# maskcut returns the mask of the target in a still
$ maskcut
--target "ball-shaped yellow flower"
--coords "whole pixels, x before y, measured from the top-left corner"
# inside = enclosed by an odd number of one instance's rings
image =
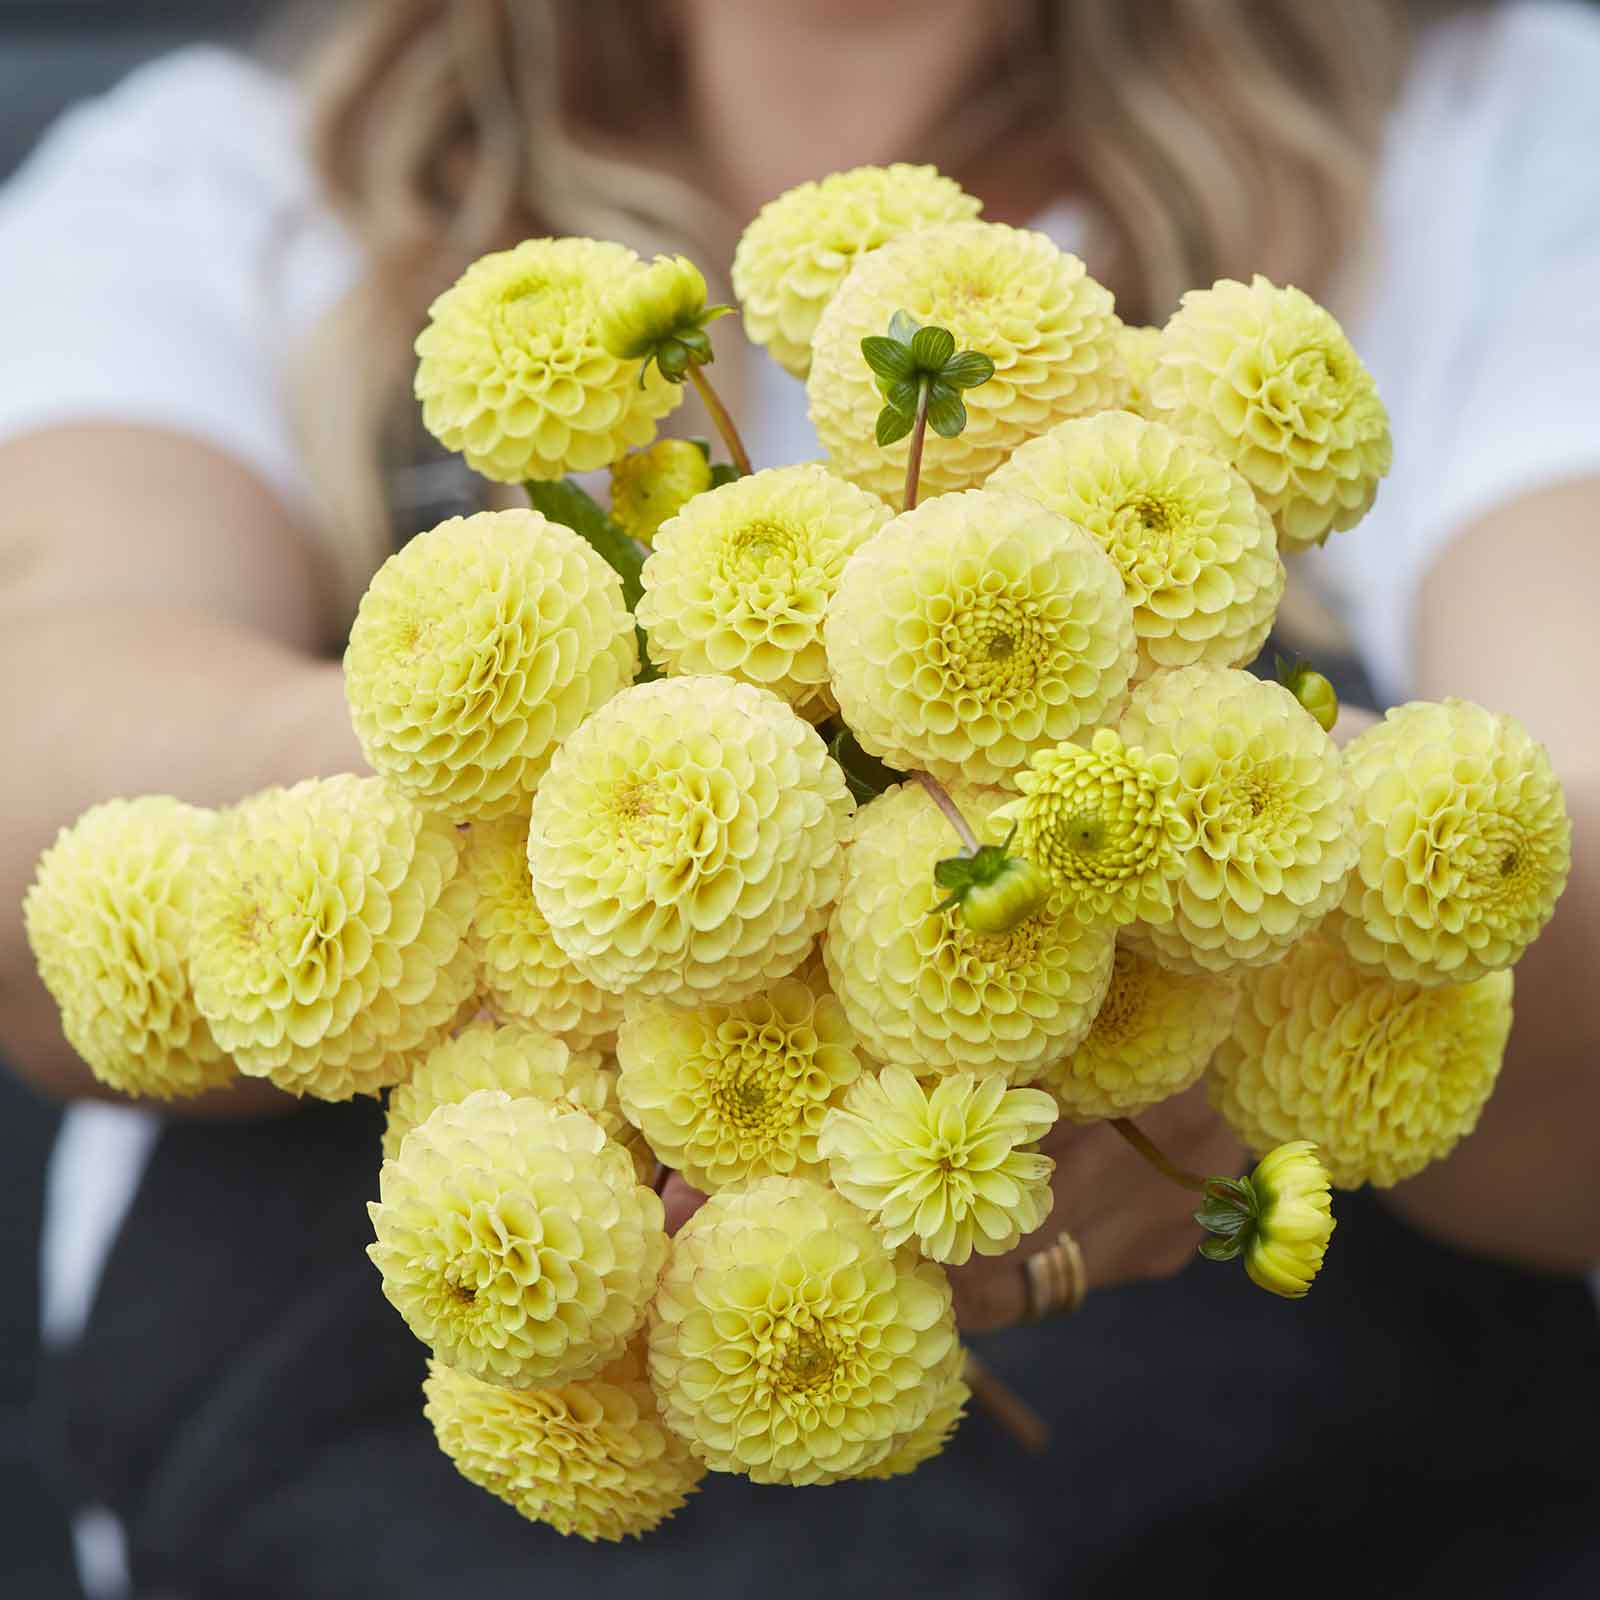
[[[1330,532],[1352,528],[1370,507],[1393,459],[1388,416],[1370,375],[1334,318],[1296,287],[1277,287],[1258,274],[1248,286],[1230,279],[1187,294],[1163,331],[1159,363],[1147,382],[1153,413],[1212,448],[1244,476],[1274,520],[1284,550],[1323,543]]]
[[[42,981],[59,1009],[64,1036],[99,1081],[122,1093],[161,1099],[192,1095],[227,1084],[236,1074],[197,1008],[187,971],[195,900],[207,869],[207,850],[217,824],[216,814],[161,796],[107,802],[84,813],[41,857],[23,904],[24,926]]]
[[[636,686],[615,697],[561,747],[535,798],[528,848],[535,896],[557,942],[584,976],[603,987],[687,1003],[742,999],[797,967],[825,922],[843,872],[842,833],[854,807],[842,775],[815,731],[774,694],[723,677],[690,675]]]
[[[824,308],[859,257],[913,228],[976,218],[982,203],[931,167],[897,163],[886,167],[864,166],[801,184],[767,203],[745,230],[733,255],[732,280],[747,336],[796,377],[804,379],[810,369],[812,340]]]
[[[987,488],[1022,494],[1064,516],[1093,535],[1117,563],[1131,604],[1139,654],[1136,676],[1198,662],[1234,667],[1255,659],[1270,632],[1286,579],[1273,527],[1243,478],[1212,454],[1164,425],[1119,410],[1063,423],[1021,447],[988,481]]]
[[[1073,1049],[1087,1033],[1110,978],[1114,941],[1110,927],[1086,924],[1074,914],[1066,897],[1057,890],[1041,910],[1004,934],[979,934],[968,926],[959,907],[931,915],[944,894],[932,878],[936,861],[959,852],[953,829],[918,785],[907,783],[872,801],[859,814],[847,858],[844,883],[823,946],[830,982],[868,1054],[879,1061],[903,1065],[918,1073],[1001,1072],[1014,1084],[1029,1081],[1046,1063]],[[956,790],[955,797],[981,841],[999,843],[1006,830],[993,816],[1007,796],[997,791]]]
[[[363,597],[345,655],[346,690],[354,725],[369,764],[422,805],[459,821],[497,816],[524,808],[556,745],[598,706],[632,681],[638,666],[636,637],[616,574],[577,533],[523,508],[452,519],[417,537],[383,564]]]
[[[634,452],[614,463],[611,470],[611,517],[624,532],[649,547],[661,525],[680,511],[692,498],[712,488],[712,468],[706,451],[693,441],[666,437],[643,450]]]
[[[1420,983],[1467,982],[1515,963],[1552,915],[1571,868],[1571,828],[1561,789],[1546,752],[1517,721],[1464,700],[1401,706],[1346,747],[1343,760],[1353,787],[1360,852],[1340,911],[1331,922],[1358,964]]]
[[[883,401],[859,347],[862,337],[885,334],[896,311],[906,310],[918,324],[944,326],[954,337],[957,349],[981,352],[995,363],[994,377],[962,394],[969,422],[954,439],[928,434],[919,480],[924,497],[979,486],[1017,446],[1061,420],[1116,404],[1121,389],[1111,293],[1086,275],[1082,261],[1059,250],[1045,235],[975,220],[918,229],[897,238],[857,263],[824,312],[816,332],[807,391],[811,416],[834,471],[898,504],[906,473],[908,441],[882,448],[874,440],[873,421]]]
[[[1116,343],[1120,374],[1122,382],[1117,401],[1119,408],[1141,416],[1150,416],[1149,383],[1160,357],[1162,331],[1159,327],[1122,324],[1116,329]]]
[[[889,1249],[857,1210],[826,1186],[802,1179],[770,1177],[713,1196],[681,1229],[651,1312],[650,1373],[666,1421],[711,1469],[742,1473],[762,1483],[819,1484],[854,1475],[886,1458],[895,1441],[925,1422],[959,1355],[948,1283],[941,1269]]]
[[[881,501],[814,464],[762,470],[699,496],[659,530],[653,552],[642,570],[644,596],[637,609],[638,623],[647,630],[652,659],[669,673],[721,673],[768,688],[790,702],[801,715],[814,722],[837,709],[830,688],[822,625],[848,558],[884,526],[890,514]]]
[[[997,783],[1022,766],[1034,751],[1051,747],[1119,713],[1136,659],[1132,614],[1117,567],[1092,538],[1059,516],[1020,496],[982,490],[933,499],[894,519],[847,563],[825,626],[827,653],[839,706],[864,748],[900,771],[926,770],[946,782]]]
[[[1176,757],[1178,778],[1174,803],[1187,829],[1187,842],[1179,846],[1173,917],[1165,923],[1140,922],[1138,933],[1161,962],[1186,970],[1222,971],[1272,962],[1338,904],[1354,855],[1349,792],[1337,750],[1329,736],[1285,688],[1234,669],[1196,666],[1154,676],[1137,689],[1118,729],[1125,740],[1150,754]]]
[[[480,259],[430,307],[430,323],[417,340],[416,393],[428,431],[485,477],[505,483],[557,479],[570,472],[598,469],[653,438],[656,422],[681,402],[681,389],[652,370],[641,384],[639,363],[610,354],[600,339],[599,314],[604,295],[640,269],[637,255],[619,244],[582,238],[539,238]]]
[[[1285,1298],[1303,1298],[1322,1266],[1336,1221],[1332,1214],[1329,1173],[1309,1141],[1297,1140],[1276,1147],[1263,1158],[1249,1177],[1259,1208],[1243,1257],[1247,1275],[1261,1288]]]
[[[414,1053],[431,1048],[473,1000],[473,960],[464,939],[472,895],[460,872],[457,830],[376,779],[342,776],[261,792],[225,815],[196,901],[191,972],[196,1000],[218,1043],[247,1075],[266,1078],[291,1093],[336,1100],[385,1088],[408,1074]]]
[[[1361,972],[1336,942],[1318,933],[1301,942],[1280,963],[1248,976],[1232,1034],[1215,1055],[1207,1080],[1214,1104],[1244,1142],[1259,1155],[1288,1140],[1310,1139],[1339,1187],[1391,1186],[1446,1155],[1473,1129],[1498,1075],[1512,1020],[1510,971],[1494,973],[1475,982],[1425,987]]]
[[[884,1480],[908,1474],[928,1460],[941,1453],[963,1419],[971,1390],[958,1369],[944,1383],[928,1416],[922,1424],[897,1438],[889,1454],[874,1466],[859,1473],[858,1477],[869,1480]]]

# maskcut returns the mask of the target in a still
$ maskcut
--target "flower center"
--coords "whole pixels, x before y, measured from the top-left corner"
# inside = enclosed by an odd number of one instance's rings
[[[729,535],[724,545],[723,566],[728,576],[743,581],[782,575],[793,568],[803,553],[803,533],[782,523],[765,519],[758,519],[742,526]]]
[[[929,659],[943,671],[948,690],[964,689],[990,696],[1030,690],[1036,680],[1043,651],[1043,631],[1033,611],[1009,596],[981,594],[958,606],[930,642]]]
[[[1091,1031],[1097,1042],[1120,1042],[1130,1035],[1143,1007],[1146,984],[1138,958],[1131,952],[1119,947],[1115,953],[1111,984],[1101,1008],[1095,1017]]]

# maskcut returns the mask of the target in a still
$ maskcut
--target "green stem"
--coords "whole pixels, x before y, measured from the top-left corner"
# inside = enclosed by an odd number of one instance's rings
[[[918,771],[912,775],[928,794],[956,831],[964,847],[969,854],[976,855],[980,848],[980,844],[975,834],[952,798],[939,781],[926,772]]]
[[[1203,1194],[1207,1192],[1211,1180],[1177,1166],[1127,1117],[1111,1118],[1108,1124],[1156,1170],[1179,1186]]]
[[[741,438],[731,416],[699,364],[691,362],[687,373],[723,440],[733,462],[743,476],[752,474],[753,468]]]
[[[925,375],[920,379],[918,401],[908,452],[903,509],[908,512],[916,507],[927,422],[927,417],[931,388],[931,379]]]

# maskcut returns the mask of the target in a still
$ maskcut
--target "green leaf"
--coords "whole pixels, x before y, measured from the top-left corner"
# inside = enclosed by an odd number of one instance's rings
[[[956,392],[937,383],[931,392],[927,416],[929,424],[940,437],[951,438],[958,436],[964,429],[968,420],[965,406]]]
[[[883,391],[886,404],[906,413],[910,417],[914,417],[920,394],[921,380],[916,378],[894,382]]]
[[[909,347],[917,331],[919,326],[907,311],[902,309],[895,312],[890,321],[888,331],[889,337]]]
[[[737,466],[728,462],[718,462],[711,465],[711,488],[717,488],[736,481],[742,476]]]
[[[979,386],[991,378],[995,370],[993,361],[987,356],[978,351],[965,351],[953,356],[943,364],[939,372],[940,379],[958,389],[965,389]]]
[[[845,774],[847,783],[858,803],[863,803],[885,792],[901,780],[903,776],[863,749],[850,728],[841,722],[828,743],[829,753]]]
[[[881,447],[892,445],[910,433],[914,423],[913,415],[887,404],[878,415],[875,431],[876,442]]]
[[[551,520],[570,528],[584,538],[621,577],[624,601],[631,612],[644,595],[640,576],[647,553],[642,545],[628,536],[581,486],[569,479],[527,483],[526,489],[533,507]]]
[[[867,336],[860,341],[862,353],[869,367],[878,378],[890,383],[912,378],[917,370],[909,347],[894,339],[882,336]]]
[[[1208,1260],[1222,1262],[1236,1259],[1244,1246],[1235,1238],[1227,1238],[1207,1237],[1198,1247],[1199,1253]]]
[[[935,326],[926,326],[919,329],[911,339],[909,353],[917,369],[924,372],[937,373],[955,353],[955,339],[947,329]]]

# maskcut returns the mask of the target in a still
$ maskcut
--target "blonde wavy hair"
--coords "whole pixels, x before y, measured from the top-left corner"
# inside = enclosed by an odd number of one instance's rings
[[[618,239],[640,250],[687,249],[710,268],[728,261],[736,230],[693,181],[692,153],[675,141],[682,73],[670,6],[621,0],[365,0],[324,41],[314,60],[313,156],[327,196],[366,252],[367,273],[317,331],[300,366],[298,411],[305,454],[323,498],[341,604],[350,606],[394,539],[383,466],[405,452],[412,342],[431,300],[476,255],[534,233],[580,233]],[[1383,126],[1406,60],[1403,6],[1385,0],[1036,0],[1036,34],[991,67],[947,136],[921,149],[883,155],[936,160],[956,177],[1023,133],[1036,160],[1058,159],[1089,219],[1088,265],[1114,292],[1125,321],[1159,320],[1187,287],[1256,271],[1318,291],[1363,232]]]

